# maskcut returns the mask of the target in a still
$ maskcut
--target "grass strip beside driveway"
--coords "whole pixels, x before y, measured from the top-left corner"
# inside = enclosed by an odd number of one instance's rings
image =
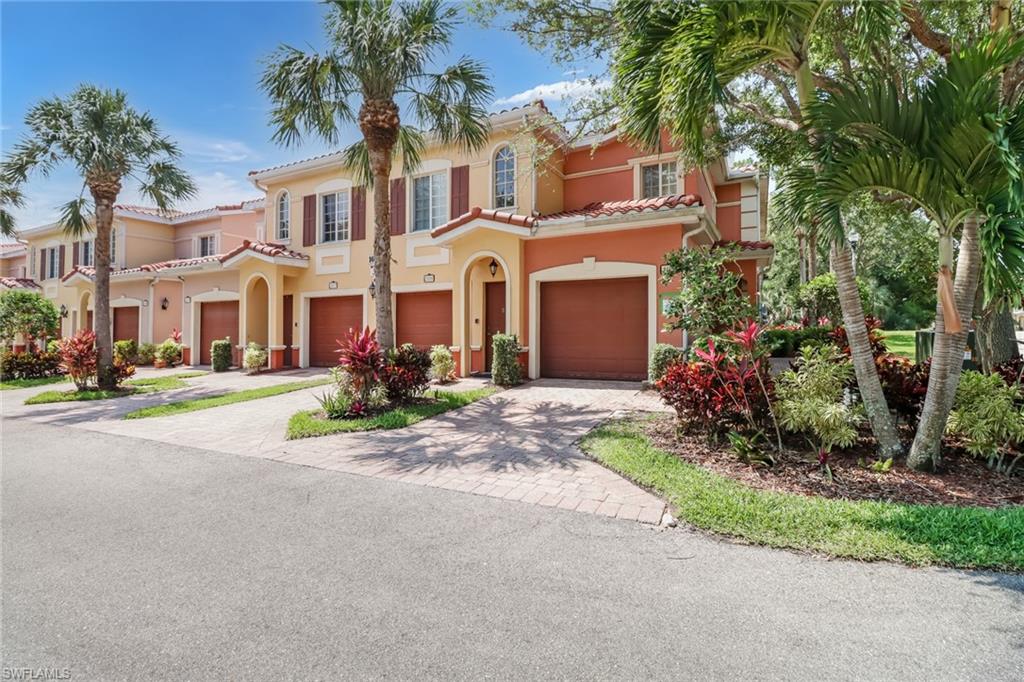
[[[188,386],[182,379],[192,378],[204,375],[206,372],[199,371],[195,372],[186,372],[165,376],[148,378],[132,379],[125,381],[121,388],[113,390],[87,389],[83,391],[74,390],[62,391],[53,390],[40,393],[25,400],[24,404],[29,405],[76,401],[88,401],[115,398],[181,388]]]
[[[67,380],[67,376],[62,375],[33,378],[11,379],[0,381],[0,391],[9,390],[13,390],[57,383],[61,383]]]
[[[324,385],[331,382],[329,376],[317,379],[297,382],[285,383],[262,387],[231,392],[220,395],[179,401],[138,409],[124,415],[123,419],[136,419],[166,416],[195,411],[274,396],[308,388]]]
[[[289,420],[286,437],[290,440],[350,432],[395,429],[408,426],[450,410],[459,408],[494,394],[498,389],[489,387],[457,392],[436,390],[428,392],[427,397],[436,398],[436,402],[413,404],[399,407],[371,417],[360,419],[328,419],[316,418],[322,410],[310,410],[297,412]]]
[[[865,560],[892,560],[909,564],[1024,571],[1024,506],[996,509],[896,504],[884,502],[836,500],[754,489],[684,461],[653,446],[643,433],[642,424],[634,420],[618,420],[601,426],[584,437],[580,447],[604,465],[667,498],[681,519],[695,526],[757,544],[818,552],[835,556]]]

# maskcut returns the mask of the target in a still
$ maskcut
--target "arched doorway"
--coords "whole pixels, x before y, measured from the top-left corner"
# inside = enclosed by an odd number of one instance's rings
[[[264,347],[268,347],[270,340],[270,331],[269,327],[270,311],[269,305],[270,299],[268,282],[262,275],[256,274],[249,279],[245,288],[245,344],[254,342]]]
[[[509,332],[511,317],[511,284],[508,280],[508,270],[503,258],[495,252],[478,252],[468,259],[464,268],[462,285],[463,305],[462,339],[463,345],[463,370],[466,374],[490,372],[492,363],[492,339],[495,334]]]
[[[77,319],[76,323],[77,327],[74,331],[85,330],[91,330],[94,328],[93,317],[93,308],[91,291],[84,291],[81,296],[79,302]]]

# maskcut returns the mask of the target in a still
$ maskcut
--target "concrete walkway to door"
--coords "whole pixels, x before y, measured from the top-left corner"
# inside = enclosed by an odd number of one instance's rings
[[[79,422],[76,426],[98,431],[280,461],[288,463],[485,495],[509,500],[658,524],[665,506],[661,500],[587,458],[575,445],[581,436],[619,410],[664,410],[655,396],[640,392],[638,384],[622,382],[539,380],[400,430],[346,434],[285,442],[284,429],[289,416],[299,409],[314,409],[319,388],[181,415],[144,420]],[[483,384],[477,378],[456,383],[460,389]]]

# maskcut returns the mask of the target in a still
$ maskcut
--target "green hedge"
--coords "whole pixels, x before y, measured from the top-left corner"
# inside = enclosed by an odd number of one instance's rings
[[[518,361],[518,357],[521,349],[517,336],[505,334],[494,334],[492,344],[492,380],[495,385],[504,386],[518,385],[522,380],[521,368]]]
[[[232,350],[230,338],[226,339],[220,339],[212,341],[211,346],[211,361],[213,372],[221,372],[226,371],[230,368],[232,361]]]

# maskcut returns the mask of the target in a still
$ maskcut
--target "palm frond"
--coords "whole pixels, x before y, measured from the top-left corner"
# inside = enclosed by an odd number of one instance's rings
[[[464,57],[453,65],[438,74],[425,74],[420,78],[425,84],[424,90],[414,90],[411,95],[418,122],[424,127],[432,129],[441,142],[456,145],[465,150],[476,150],[483,146],[488,139],[489,127],[486,108],[492,97],[494,91],[488,80],[485,66],[479,61]]]
[[[360,184],[364,184],[368,187],[373,187],[374,180],[367,147],[365,140],[361,139],[345,148],[342,153],[342,162],[345,168],[349,169],[353,174],[354,180]]]
[[[198,189],[187,174],[170,161],[162,160],[148,164],[145,170],[145,176],[140,185],[140,194],[144,197],[150,199],[161,209],[167,209],[176,201],[185,200],[196,196]]]
[[[94,213],[92,203],[84,196],[80,196],[68,202],[61,207],[59,221],[66,233],[73,238],[78,238],[90,231],[90,218]]]

